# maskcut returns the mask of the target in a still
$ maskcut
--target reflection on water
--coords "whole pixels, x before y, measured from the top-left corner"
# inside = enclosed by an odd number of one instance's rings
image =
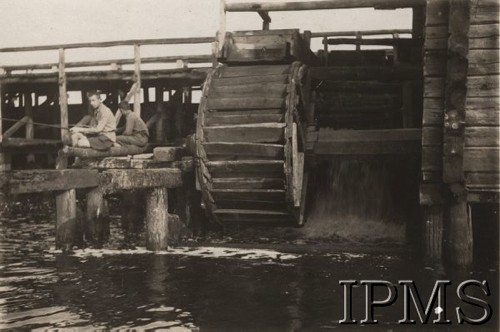
[[[304,242],[297,242],[289,252],[275,245],[271,250],[235,249],[226,244],[216,247],[177,248],[173,251],[154,254],[141,249],[125,251],[110,249],[77,251],[73,256],[64,256],[53,250],[54,236],[53,213],[14,213],[0,218],[1,254],[0,279],[0,329],[38,329],[45,330],[49,328],[104,329],[237,330],[243,328],[251,330],[291,330],[346,329],[337,323],[343,314],[343,289],[338,285],[339,280],[383,279],[395,282],[402,279],[414,279],[426,299],[436,278],[450,278],[456,284],[465,276],[446,276],[433,268],[424,266],[406,258],[416,256],[399,248],[379,250],[365,250],[361,248],[335,247],[325,244],[319,248]],[[402,305],[400,301],[396,306],[376,309],[374,316],[382,322],[378,327],[384,330],[400,328],[393,323],[402,318]],[[498,292],[497,269],[466,276],[488,280],[493,294]],[[358,320],[364,318],[363,289],[354,289],[354,315]],[[458,301],[451,289],[447,310],[454,321],[454,309]],[[119,236],[115,219],[112,224],[112,236]],[[493,320],[497,320],[498,306],[492,302],[494,315]],[[356,324],[350,328],[364,328]],[[455,324],[444,328],[457,328]],[[364,329],[373,330],[373,325]]]

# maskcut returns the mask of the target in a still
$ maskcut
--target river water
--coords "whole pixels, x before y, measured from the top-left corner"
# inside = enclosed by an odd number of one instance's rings
[[[454,307],[460,306],[473,317],[481,316],[482,310],[459,301],[455,293],[456,285],[466,279],[487,280],[492,294],[488,297],[477,293],[493,307],[493,316],[487,324],[474,328],[494,331],[498,325],[498,266],[476,267],[477,272],[462,274],[423,264],[419,253],[398,244],[378,243],[371,245],[330,240],[312,240],[284,230],[286,237],[279,237],[256,235],[251,239],[238,238],[238,234],[195,239],[169,251],[153,254],[142,248],[131,250],[118,250],[121,235],[118,218],[111,220],[111,243],[103,250],[77,250],[73,255],[64,255],[54,249],[54,213],[50,203],[30,209],[23,200],[0,217],[1,250],[0,283],[0,328],[5,330],[96,329],[137,330],[160,329],[177,331],[190,330],[228,330],[283,331],[328,329],[343,330],[348,328],[385,331],[406,329],[410,326],[395,323],[403,316],[402,290],[398,288],[399,295],[394,305],[375,309],[375,318],[379,320],[379,325],[342,325],[344,293],[339,280],[385,280],[397,284],[398,280],[414,280],[425,304],[436,279],[451,279],[452,285],[447,288],[446,313],[452,324],[438,326],[417,324],[411,328],[427,330],[438,328],[470,330],[471,325],[458,326]],[[356,287],[353,291],[353,315],[356,320],[364,319],[364,288]],[[386,297],[387,290],[376,288],[375,295],[379,300]],[[412,318],[419,319],[413,310]]]

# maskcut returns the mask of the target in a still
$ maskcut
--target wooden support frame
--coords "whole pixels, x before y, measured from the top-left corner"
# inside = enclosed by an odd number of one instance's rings
[[[141,70],[140,45],[135,43],[134,48],[134,81],[137,85],[134,96],[134,105],[133,110],[140,118],[141,114]]]
[[[425,5],[425,0],[395,0],[391,1],[385,0],[324,0],[322,1],[283,2],[236,2],[226,3],[225,10],[229,12],[248,12],[264,10],[265,11],[290,11],[313,10],[338,9],[357,8],[393,9],[400,8],[420,7]]]
[[[67,88],[65,68],[65,52],[64,48],[59,48],[59,64],[58,73],[59,95],[60,115],[61,135],[61,139],[64,144],[69,144],[70,142],[69,124],[68,111]]]
[[[146,247],[148,250],[159,251],[168,249],[168,190],[164,187],[152,188],[147,194],[146,201]]]
[[[473,256],[473,241],[471,217],[464,180],[465,106],[466,108],[469,39],[470,13],[470,1],[464,0],[449,0],[449,12],[448,33],[449,31],[447,69],[445,85],[445,108],[443,132],[443,181],[453,196],[448,206],[450,222],[449,227],[450,251],[450,259],[453,264],[466,268],[472,264]]]
[[[224,43],[226,32],[226,4],[225,0],[220,0],[219,9],[219,29],[217,32],[218,54],[217,58],[221,57],[223,52]]]

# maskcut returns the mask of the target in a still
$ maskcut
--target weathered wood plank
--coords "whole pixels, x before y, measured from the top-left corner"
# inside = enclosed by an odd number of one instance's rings
[[[236,77],[263,76],[272,75],[280,75],[287,74],[290,68],[290,65],[263,65],[259,66],[224,66],[220,69],[221,77],[225,78]]]
[[[0,173],[0,186],[1,190],[11,194],[21,194],[42,192],[51,191],[63,191],[78,188],[87,188],[99,186],[99,175],[97,170],[77,169],[63,169],[61,170],[23,170],[9,171]]]
[[[383,9],[390,9],[412,7],[424,6],[426,1],[416,0],[400,0],[396,1],[376,0],[338,0],[336,1],[322,1],[282,2],[226,2],[224,10],[234,12],[273,11],[311,10],[336,9],[357,8],[361,8],[365,7]]]
[[[465,147],[494,147],[499,146],[500,132],[500,127],[469,127],[465,128]]]
[[[486,110],[466,110],[466,121],[467,125],[472,126],[488,126],[497,125],[500,121],[500,111],[498,110],[484,109]]]
[[[422,70],[415,66],[402,65],[398,66],[387,67],[377,66],[367,66],[345,67],[338,66],[332,67],[314,67],[310,69],[310,75],[313,80],[335,80],[339,81],[346,80],[373,80],[377,81],[390,80],[404,80],[419,79],[422,74]]]
[[[473,49],[469,51],[468,58],[469,62],[468,73],[469,76],[475,76],[497,74],[500,72],[499,65],[500,62],[498,49]],[[447,54],[446,50],[442,50],[438,51],[427,51],[424,57],[424,76],[428,77],[431,76],[444,77],[446,73]]]
[[[229,98],[213,98],[209,97],[207,101],[207,108],[211,110],[228,110],[232,109],[236,110],[241,109],[258,109],[279,108],[283,107],[284,102],[284,98],[259,98],[251,97]]]
[[[282,122],[284,115],[279,113],[275,114],[263,114],[255,113],[251,111],[245,111],[244,114],[233,114],[233,112],[207,112],[205,119],[205,125],[212,126],[228,125],[247,124],[263,123],[278,122]]]
[[[273,144],[249,143],[204,143],[203,145],[208,156],[215,155],[247,156],[272,158],[279,159],[283,158],[284,149],[283,145]]]
[[[442,146],[443,142],[443,131],[441,127],[423,127],[422,130],[422,146]]]
[[[423,103],[423,117],[422,121],[423,126],[442,126],[444,118],[444,102],[443,98],[431,98],[425,97]]]
[[[234,85],[230,85],[214,87],[210,93],[210,98],[222,98],[230,96],[231,98],[238,97],[249,97],[251,96],[255,98],[283,98],[286,90],[287,85],[279,83],[252,83],[254,84]]]
[[[483,191],[500,191],[500,169],[495,172],[466,172],[465,175],[466,186],[468,190]]]
[[[289,75],[284,74],[280,75],[271,75],[251,76],[241,77],[221,78],[217,78],[213,79],[212,84],[214,88],[222,86],[228,86],[250,84],[267,83],[282,83],[280,84],[286,83],[288,76]]]
[[[398,141],[420,141],[422,133],[420,128],[406,128],[404,129],[391,129],[369,130],[343,130],[321,129],[319,131],[319,141],[342,142],[375,142]]]
[[[205,163],[213,178],[214,177],[240,177],[232,174],[242,173],[249,174],[255,174],[255,177],[259,177],[259,174],[263,173],[272,175],[275,174],[283,174],[283,161],[277,160],[241,160],[239,161],[212,161]]]
[[[498,76],[494,76],[487,75],[485,76],[470,76],[467,80],[467,97],[496,97],[500,96],[499,87],[499,81]],[[424,97],[435,98],[443,98],[444,94],[444,78],[438,77],[426,77],[424,80]]]
[[[270,201],[279,202],[284,201],[285,195],[284,190],[272,189],[255,189],[251,190],[245,189],[221,189],[217,190],[213,190],[212,193],[213,196],[216,201],[221,200],[229,200],[250,201],[259,202],[261,201],[266,202]]]
[[[265,123],[263,124],[233,125],[234,126],[220,126],[206,127],[204,128],[205,140],[208,142],[240,142],[263,143],[277,143],[283,141],[283,130],[284,124],[278,123]]]
[[[164,161],[168,162],[178,160],[180,160],[182,156],[186,155],[185,149],[181,147],[157,147],[153,149],[153,158],[157,161]]]
[[[442,146],[423,146],[422,149],[422,163],[421,167],[422,171],[442,171],[443,155],[443,150]]]
[[[483,0],[479,1],[471,1],[470,19],[471,25],[489,23],[499,23],[499,3],[495,0]],[[442,1],[432,0],[427,2],[426,26],[437,25],[446,25],[449,17],[448,12],[448,1]]]
[[[213,178],[212,181],[214,189],[283,189],[284,185],[283,179],[267,178]]]
[[[147,195],[146,204],[146,247],[148,250],[159,251],[168,249],[168,245],[167,241],[168,237],[168,191],[166,187],[153,188]]]
[[[348,141],[344,142],[336,141],[332,142],[324,141],[319,141],[314,144],[314,153],[317,158],[330,158],[333,156],[355,156],[370,155],[374,156],[379,155],[403,155],[408,154],[413,155],[417,154],[420,149],[420,142],[414,141],[402,141],[358,142],[350,142]]]
[[[480,148],[474,147],[464,148],[464,171],[469,172],[497,172],[499,168],[500,149],[497,147],[484,147]]]
[[[421,183],[419,191],[419,197],[420,205],[426,206],[430,206],[444,203],[443,197],[442,190],[442,185],[438,183]]]
[[[75,156],[83,158],[101,158],[113,156],[123,156],[135,154],[140,154],[146,151],[147,147],[130,146],[116,147],[112,147],[107,151],[98,151],[93,149],[87,148],[82,148],[65,146],[61,151],[64,155],[69,156]]]
[[[149,169],[145,170],[137,169],[132,169],[128,170],[107,170],[100,173],[99,179],[99,183],[104,193],[110,193],[122,190],[159,187],[174,188],[182,186],[182,171],[178,169]]]

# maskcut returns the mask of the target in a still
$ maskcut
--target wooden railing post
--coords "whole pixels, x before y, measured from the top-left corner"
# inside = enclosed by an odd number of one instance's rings
[[[70,143],[69,125],[68,112],[67,89],[66,83],[65,64],[65,51],[62,47],[59,50],[59,65],[58,69],[59,97],[60,111],[61,139],[64,145]]]
[[[10,170],[10,155],[6,153],[0,153],[0,171],[5,171]],[[2,128],[2,110],[4,103],[2,88],[1,82],[0,84],[0,144],[2,144],[3,129]]]
[[[156,251],[169,249],[167,241],[168,237],[168,192],[167,188],[161,187],[150,189],[147,195],[146,202],[146,249]]]
[[[28,139],[33,139],[34,137],[33,113],[32,93],[29,92],[24,94],[25,111],[25,115],[27,120],[25,126],[25,138]],[[31,153],[27,155],[27,161],[30,162],[34,162],[35,158],[34,154],[32,153]]]
[[[140,45],[135,43],[134,48],[134,82],[137,83],[137,88],[134,97],[134,106],[133,110],[140,118],[141,112],[141,71],[140,67],[141,63],[140,52]]]
[[[222,56],[222,52],[224,44],[225,37],[226,31],[226,11],[225,7],[226,5],[225,0],[220,0],[219,15],[220,15],[219,20],[219,29],[217,33],[218,49],[218,57]]]
[[[328,66],[328,37],[325,36],[323,39],[323,43],[324,57],[324,66]]]

